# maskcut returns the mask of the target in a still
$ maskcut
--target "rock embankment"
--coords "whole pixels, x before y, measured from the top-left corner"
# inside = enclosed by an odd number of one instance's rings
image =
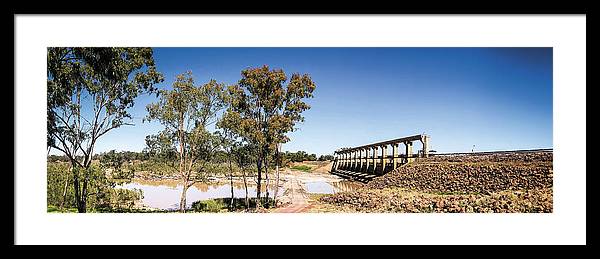
[[[330,196],[322,197],[320,201],[340,206],[342,211],[367,212],[484,212],[494,212],[498,213],[519,212],[552,212],[553,204],[552,190],[546,188],[542,189],[515,191],[504,191],[493,193],[489,195],[474,194],[460,195],[440,195],[418,192],[405,191],[397,188],[388,188],[384,189],[365,189],[353,192],[340,193]]]
[[[552,212],[552,190],[553,184],[552,153],[541,152],[539,153],[523,153],[491,154],[472,156],[465,155],[455,156],[436,156],[405,165],[381,177],[376,178],[357,191],[339,193],[331,196],[321,197],[320,201],[356,211],[381,212]]]
[[[487,194],[498,191],[547,188],[551,188],[553,184],[552,162],[433,162],[418,162],[413,164],[408,164],[381,177],[375,179],[367,184],[367,188],[378,189],[396,187],[419,191],[449,193],[480,193]]]

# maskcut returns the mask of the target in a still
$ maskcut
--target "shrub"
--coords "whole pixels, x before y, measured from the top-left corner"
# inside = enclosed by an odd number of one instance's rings
[[[307,172],[309,172],[313,169],[309,166],[305,165],[294,165],[296,166],[292,166],[291,169]]]

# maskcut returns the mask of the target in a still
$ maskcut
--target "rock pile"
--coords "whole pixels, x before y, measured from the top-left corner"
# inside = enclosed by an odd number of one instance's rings
[[[500,153],[478,154],[470,155],[472,154],[454,155],[434,155],[426,159],[426,161],[433,162],[508,162],[553,162],[553,152],[525,152],[521,153],[517,152],[508,152],[506,153]]]
[[[503,213],[518,212],[522,213],[527,212],[552,212],[553,204],[552,189],[543,188],[545,189],[514,191],[504,191],[487,195],[474,194],[464,195],[439,195],[424,193],[419,193],[406,191],[399,189],[383,189],[379,190],[365,189],[353,192],[340,193],[330,196],[322,197],[320,201],[341,206],[342,206],[344,211],[369,212],[448,212],[452,213],[457,212],[467,212],[484,213],[488,212]]]
[[[330,204],[338,205],[350,210],[370,212],[552,212],[552,190],[553,184],[552,153],[541,152],[539,153],[521,153],[491,154],[472,156],[436,156],[405,165],[381,177],[376,178],[362,188],[352,192],[343,192],[321,198],[320,201]]]
[[[438,163],[418,162],[413,164],[408,164],[372,181],[367,184],[367,188],[378,189],[390,187],[398,187],[412,190],[447,193],[481,193],[485,194],[505,190],[512,190],[546,188],[551,188],[553,184],[552,162],[444,162]]]

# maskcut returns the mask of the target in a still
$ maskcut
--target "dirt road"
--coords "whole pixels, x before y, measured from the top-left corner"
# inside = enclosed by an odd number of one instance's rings
[[[341,180],[340,178],[325,172],[314,172],[309,173],[293,170],[286,168],[284,172],[282,172],[281,177],[284,182],[283,186],[284,192],[282,196],[277,200],[281,203],[280,207],[272,211],[276,213],[295,213],[304,212],[310,209],[311,205],[309,202],[309,196],[305,188],[305,182],[317,181],[332,182]]]

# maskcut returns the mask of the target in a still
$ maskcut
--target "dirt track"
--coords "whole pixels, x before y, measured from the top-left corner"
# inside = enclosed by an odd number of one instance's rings
[[[319,181],[331,183],[341,181],[342,179],[336,176],[329,174],[329,170],[332,164],[331,162],[322,162],[313,164],[303,163],[303,164],[316,167],[310,172],[304,172],[287,168],[280,174],[280,181],[284,183],[279,185],[284,188],[284,194],[277,199],[281,206],[271,212],[282,213],[294,213],[303,212],[310,209],[309,196],[304,186],[305,182],[315,182]]]

